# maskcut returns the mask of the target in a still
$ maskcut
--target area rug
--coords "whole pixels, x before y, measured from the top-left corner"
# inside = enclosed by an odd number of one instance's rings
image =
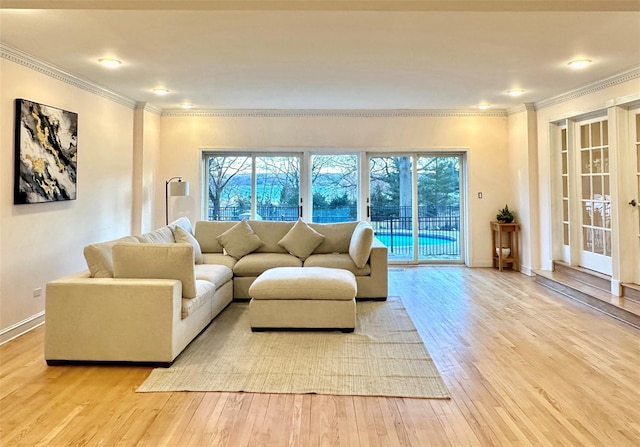
[[[350,395],[425,398],[450,398],[449,393],[411,319],[399,298],[391,296],[386,302],[366,301],[357,303],[357,323],[355,333],[298,331],[252,332],[248,320],[248,303],[233,303],[216,318],[209,327],[194,340],[176,360],[171,368],[155,368],[136,392],[205,391]]]

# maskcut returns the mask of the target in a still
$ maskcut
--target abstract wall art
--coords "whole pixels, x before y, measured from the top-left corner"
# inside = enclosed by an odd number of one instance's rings
[[[26,204],[70,200],[76,200],[77,178],[77,146],[78,114],[23,99],[16,99],[14,198],[14,204]]]

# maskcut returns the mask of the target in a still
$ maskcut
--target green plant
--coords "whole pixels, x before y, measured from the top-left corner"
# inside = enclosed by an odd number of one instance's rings
[[[510,223],[514,221],[516,216],[515,215],[515,214],[512,210],[508,208],[508,205],[505,205],[505,207],[501,209],[499,209],[496,218],[499,222]]]

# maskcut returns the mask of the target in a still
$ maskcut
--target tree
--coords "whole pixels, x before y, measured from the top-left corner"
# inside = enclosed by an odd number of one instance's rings
[[[371,159],[370,176],[373,194],[371,196],[371,206],[377,208],[382,206],[388,209],[382,214],[389,215],[393,215],[400,218],[400,222],[401,228],[411,229],[412,195],[412,184],[411,157],[375,157]]]
[[[419,159],[418,174],[418,182],[419,204],[422,206],[427,205],[434,208],[445,206],[458,206],[460,195],[459,161],[457,157],[424,157]]]
[[[209,200],[212,206],[212,211],[211,216],[213,220],[220,220],[220,213],[221,201],[223,192],[227,192],[227,196],[231,196],[230,191],[226,190],[227,187],[237,175],[243,173],[251,164],[251,157],[232,157],[223,156],[219,157],[209,157]]]

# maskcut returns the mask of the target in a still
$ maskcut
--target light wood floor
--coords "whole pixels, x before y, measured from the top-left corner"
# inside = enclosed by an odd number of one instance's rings
[[[4,446],[214,446],[502,446],[596,446],[619,447],[640,445],[640,331],[548,290],[524,275],[511,271],[457,267],[391,268],[389,294],[401,296],[450,390],[451,400],[226,393],[163,393],[137,394],[133,391],[147,376],[151,368],[89,366],[47,367],[43,359],[43,327],[0,347],[0,444]]]

